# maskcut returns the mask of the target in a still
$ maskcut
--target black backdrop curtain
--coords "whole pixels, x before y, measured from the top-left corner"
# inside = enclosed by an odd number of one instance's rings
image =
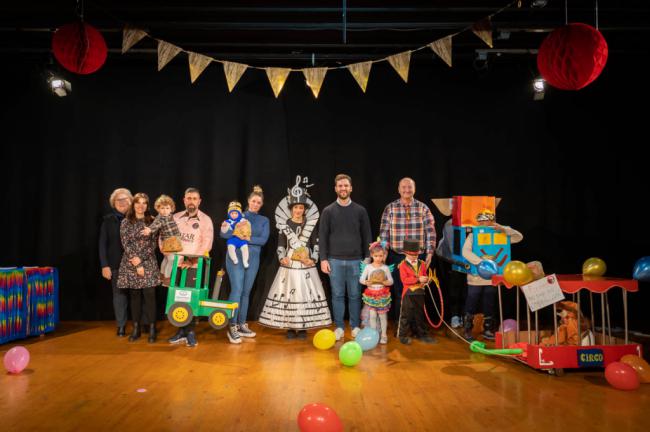
[[[73,93],[62,99],[49,94],[37,64],[18,60],[0,73],[4,97],[2,112],[3,148],[1,223],[7,240],[0,249],[0,265],[52,265],[61,269],[61,319],[112,319],[110,284],[101,279],[97,253],[98,230],[102,215],[109,211],[108,196],[116,186],[149,194],[152,200],[162,192],[173,196],[180,207],[183,190],[190,185],[202,190],[202,210],[212,217],[216,228],[224,218],[228,201],[244,199],[253,184],[262,184],[266,196],[262,213],[272,218],[274,208],[298,174],[310,176],[313,198],[321,209],[334,199],[333,178],[340,171],[353,177],[353,199],[368,208],[375,237],[384,205],[397,197],[397,181],[407,175],[417,181],[416,197],[431,206],[439,229],[445,220],[432,205],[429,198],[485,194],[503,197],[497,219],[520,230],[526,238],[512,249],[516,260],[541,260],[547,272],[578,273],[585,258],[598,255],[608,263],[608,275],[630,276],[635,259],[650,254],[646,222],[648,189],[644,110],[632,109],[636,101],[645,104],[649,89],[636,87],[643,73],[631,60],[612,58],[600,79],[580,92],[548,91],[544,102],[532,101],[530,65],[518,63],[493,63],[488,71],[479,74],[467,65],[451,69],[435,64],[413,64],[408,85],[385,63],[373,66],[367,93],[363,94],[347,71],[329,72],[318,102],[314,100],[300,73],[292,73],[279,99],[274,98],[264,72],[248,70],[232,94],[228,94],[220,65],[212,64],[192,86],[183,54],[158,74],[154,61],[111,61],[95,75],[71,77]],[[277,232],[273,229],[252,297],[251,319],[259,312],[260,300],[276,273],[275,252]],[[636,328],[649,330],[643,315],[650,298],[644,285],[641,292],[631,296],[631,320]],[[226,244],[218,240],[212,251],[217,266],[222,262]],[[615,323],[620,323],[620,294],[612,295]]]

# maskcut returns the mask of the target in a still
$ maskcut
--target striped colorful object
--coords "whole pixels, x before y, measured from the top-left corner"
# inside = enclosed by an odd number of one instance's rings
[[[58,322],[58,272],[55,268],[47,267],[40,268],[36,267],[28,267],[24,268],[8,268],[0,269],[0,344],[32,335],[39,335],[53,330]]]

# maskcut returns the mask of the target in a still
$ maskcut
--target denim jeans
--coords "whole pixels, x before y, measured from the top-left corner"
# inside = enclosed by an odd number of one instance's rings
[[[230,282],[231,290],[228,300],[238,302],[239,306],[234,315],[232,322],[234,324],[245,324],[248,311],[250,294],[259,268],[260,252],[260,247],[249,246],[249,266],[246,270],[242,265],[241,248],[236,250],[239,263],[234,265],[229,257],[226,258],[226,268]]]
[[[346,295],[346,287],[349,301],[350,326],[353,328],[360,326],[361,296],[361,286],[359,282],[360,272],[359,266],[360,259],[349,260],[329,259],[330,267],[331,271],[329,276],[331,285],[334,322],[337,328],[344,328],[345,299]]]

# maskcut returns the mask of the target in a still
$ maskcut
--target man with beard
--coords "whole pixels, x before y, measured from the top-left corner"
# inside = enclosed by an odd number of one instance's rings
[[[351,201],[352,184],[349,175],[340,174],[335,177],[335,191],[338,199],[323,210],[320,221],[319,238],[321,265],[321,270],[329,275],[331,287],[336,340],[340,340],[344,334],[344,320],[346,289],[349,303],[350,328],[351,326],[353,339],[360,330],[361,292],[359,281],[360,273],[360,261],[369,255],[368,247],[371,241],[371,232],[369,219],[366,209],[362,206]]]
[[[185,207],[185,211],[177,212],[173,217],[179,229],[181,236],[181,243],[183,247],[182,254],[204,255],[211,250],[213,241],[213,224],[210,217],[198,209],[201,203],[201,199],[199,190],[195,188],[188,188],[185,192],[183,200]],[[184,342],[187,346],[192,347],[197,346],[196,336],[194,330],[194,321],[184,327],[180,328],[176,334],[167,341],[173,344],[179,344]],[[188,277],[186,283],[188,285],[194,286],[196,278],[196,263],[189,263],[181,262],[180,265],[188,267]]]

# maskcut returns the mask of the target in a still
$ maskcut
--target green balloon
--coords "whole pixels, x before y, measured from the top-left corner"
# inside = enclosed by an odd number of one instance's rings
[[[339,358],[342,364],[346,366],[354,366],[358,364],[362,358],[363,352],[362,348],[359,343],[354,341],[350,341],[343,344],[339,351]]]

